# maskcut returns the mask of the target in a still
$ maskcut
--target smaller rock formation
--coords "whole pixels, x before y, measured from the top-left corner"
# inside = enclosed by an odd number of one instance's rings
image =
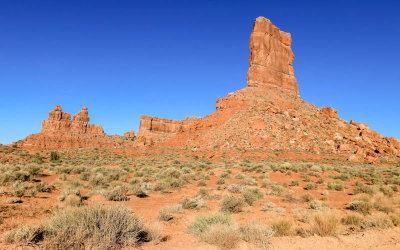
[[[71,113],[63,112],[61,106],[55,106],[54,110],[50,110],[48,119],[42,122],[42,128],[40,133],[30,135],[26,138],[17,142],[17,146],[28,148],[47,148],[51,149],[64,148],[110,148],[118,146],[117,141],[122,141],[122,137],[118,136],[109,136],[104,133],[102,126],[88,123],[90,119],[89,120],[88,110],[86,106],[74,116],[71,121]]]
[[[135,137],[135,132],[132,130],[125,132],[123,136],[128,138],[132,138]]]
[[[183,131],[202,118],[193,116],[188,118],[187,116],[185,120],[177,120],[167,119],[149,116],[145,115],[141,115],[140,126],[139,130],[136,137],[144,137],[148,140],[155,142],[160,142],[165,140],[173,136],[177,133]]]
[[[331,118],[339,118],[337,110],[333,109],[335,108],[329,107],[323,107],[319,110],[321,110],[321,112]]]

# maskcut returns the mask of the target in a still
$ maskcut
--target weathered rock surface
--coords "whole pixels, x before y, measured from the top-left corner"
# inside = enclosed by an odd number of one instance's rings
[[[176,133],[185,131],[187,128],[202,118],[191,116],[193,117],[188,117],[184,120],[177,120],[167,119],[149,116],[145,115],[141,115],[140,126],[139,130],[136,137],[144,137],[155,142],[160,142],[165,140],[175,135]]]
[[[319,108],[301,99],[294,73],[293,64],[294,56],[291,49],[291,35],[278,29],[267,19],[259,16],[254,24],[249,43],[250,53],[246,87],[225,97],[217,99],[215,112],[203,118],[188,117],[184,120],[173,120],[142,115],[136,141],[129,139],[135,136],[133,131],[126,132],[123,137],[112,137],[104,134],[101,126],[87,124],[89,120],[88,112],[86,107],[71,119],[71,114],[62,112],[59,106],[49,113],[49,119],[43,122],[42,133],[29,136],[18,144],[24,146],[34,146],[47,148],[54,147],[107,147],[130,146],[137,146],[172,147],[186,152],[190,149],[193,153],[212,156],[219,154],[230,154],[234,156],[275,155],[282,154],[286,157],[313,159],[345,159],[355,162],[395,162],[400,160],[400,141],[395,138],[387,138],[373,130],[366,124],[341,120],[336,109],[329,107]]]
[[[71,121],[71,113],[62,112],[61,106],[55,106],[54,110],[50,110],[48,119],[42,122],[42,128],[40,133],[30,135],[26,138],[17,142],[17,146],[32,148],[79,148],[90,147],[105,148],[116,147],[121,139],[119,136],[110,136],[105,134],[101,125],[88,124],[89,120],[88,111],[86,106],[74,116]]]
[[[236,149],[238,154],[244,152],[263,152],[267,154],[271,152],[292,152],[320,157],[332,156],[353,161],[378,162],[382,160],[400,160],[400,142],[395,138],[387,138],[369,129],[368,125],[352,121],[348,122],[340,119],[337,111],[330,107],[319,108],[306,102],[300,98],[292,64],[294,57],[290,47],[291,43],[291,35],[281,31],[265,18],[261,17],[256,19],[250,39],[250,48],[249,69],[247,77],[247,87],[222,98],[217,99],[216,112],[209,115],[193,124],[185,130],[178,133],[159,145],[189,148],[196,152],[215,152],[216,150],[224,152],[232,152]]]
[[[130,138],[135,137],[135,132],[132,130],[125,132],[123,136],[126,137]]]
[[[259,17],[255,21],[251,35],[249,45],[250,49],[249,66],[247,77],[247,85],[250,87],[266,87],[264,88],[277,87],[286,90],[293,94],[299,95],[297,82],[294,76],[294,72],[293,65],[294,55],[291,49],[291,34],[281,31],[267,19],[263,17]]]

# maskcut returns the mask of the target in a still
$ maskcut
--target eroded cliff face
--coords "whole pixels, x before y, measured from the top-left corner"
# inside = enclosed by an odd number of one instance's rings
[[[132,131],[125,133],[123,137],[105,135],[101,126],[87,124],[89,120],[88,112],[86,107],[71,119],[71,114],[62,112],[59,106],[49,113],[49,119],[43,121],[42,132],[28,137],[16,144],[27,147],[32,146],[44,148],[81,147],[100,147],[107,148],[132,146],[139,147],[151,145],[155,147],[172,147],[183,152],[191,151],[212,157],[216,154],[228,153],[235,156],[247,153],[247,156],[256,155],[271,156],[284,152],[288,156],[306,159],[339,159],[357,162],[383,162],[400,160],[400,141],[395,138],[388,138],[370,129],[367,124],[341,120],[336,109],[329,107],[319,108],[301,99],[294,74],[293,65],[294,56],[291,49],[291,35],[278,29],[266,18],[260,17],[255,20],[249,43],[250,51],[247,86],[222,98],[217,99],[215,112],[203,118],[188,117],[184,120],[174,120],[142,115],[137,135]],[[151,152],[150,148],[140,148]]]
[[[48,119],[42,122],[42,126],[41,133],[45,134],[52,133],[63,132],[67,132],[81,134],[104,134],[103,128],[99,125],[89,124],[89,120],[88,111],[86,106],[74,116],[71,121],[71,113],[62,112],[61,106],[55,106],[53,111],[49,111],[49,115]]]
[[[29,148],[47,148],[51,149],[64,148],[83,148],[87,147],[92,148],[110,148],[115,147],[119,144],[116,142],[122,140],[117,136],[109,136],[104,133],[102,126],[87,123],[89,122],[88,110],[86,106],[74,116],[71,121],[71,113],[63,112],[61,106],[55,106],[53,110],[49,111],[49,115],[48,119],[42,122],[42,128],[40,133],[30,135],[26,138],[17,142],[17,146]]]
[[[291,48],[291,35],[278,29],[267,19],[260,17],[255,20],[249,43],[250,50],[249,67],[247,78],[247,87],[217,99],[216,111],[193,124],[184,131],[179,133],[159,145],[189,148],[196,152],[234,152],[263,152],[267,154],[273,152],[290,152],[310,158],[318,157],[322,158],[327,157],[345,159],[357,162],[376,162],[400,159],[400,142],[395,138],[387,138],[371,129],[365,124],[345,121],[339,118],[338,112],[330,107],[319,108],[300,99],[297,82],[294,76],[293,62],[294,58]]]
[[[152,143],[157,142],[161,142],[175,135],[179,132],[183,131],[202,118],[191,116],[193,117],[188,117],[184,120],[177,120],[167,119],[149,116],[145,115],[140,115],[140,127],[136,137],[143,137],[152,142]]]
[[[249,68],[247,76],[247,85],[250,87],[274,88],[274,87],[286,90],[290,93],[297,95],[299,94],[298,86],[294,74],[293,65],[294,55],[291,49],[291,34],[281,31],[267,19],[263,17],[258,17],[254,24],[249,43],[250,52],[249,63]]]

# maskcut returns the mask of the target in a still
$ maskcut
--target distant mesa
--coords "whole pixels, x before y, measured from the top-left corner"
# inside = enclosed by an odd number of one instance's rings
[[[253,156],[268,158],[278,155],[282,157],[309,160],[339,159],[357,162],[375,162],[398,161],[400,157],[400,141],[395,138],[388,138],[370,129],[366,124],[341,120],[337,111],[330,107],[319,108],[301,99],[293,67],[294,54],[291,49],[291,35],[280,30],[264,17],[259,17],[255,20],[249,43],[250,53],[246,87],[225,97],[217,98],[216,111],[205,117],[188,117],[184,120],[173,120],[144,115],[140,116],[140,128],[136,135],[131,129],[122,136],[111,136],[104,134],[102,126],[89,124],[88,110],[86,106],[71,119],[71,115],[62,111],[61,106],[56,106],[49,114],[48,120],[43,121],[41,133],[30,135],[25,139],[17,142],[18,146],[27,147],[50,148],[99,147],[109,148],[130,146],[151,151],[147,146],[163,148],[179,149],[188,152],[211,156],[226,154],[233,156]]]

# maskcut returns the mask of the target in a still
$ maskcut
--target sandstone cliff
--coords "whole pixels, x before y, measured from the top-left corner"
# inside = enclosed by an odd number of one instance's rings
[[[249,43],[250,48],[249,69],[247,77],[247,87],[222,98],[217,99],[216,112],[209,115],[159,145],[176,147],[189,148],[196,152],[234,152],[238,154],[243,152],[264,153],[290,152],[295,155],[307,154],[310,159],[315,156],[321,158],[327,156],[354,161],[376,162],[400,159],[400,145],[398,139],[384,137],[364,124],[341,120],[336,110],[330,107],[319,108],[302,100],[299,95],[297,82],[294,76],[293,64],[294,56],[290,48],[291,42],[290,34],[281,31],[265,18],[259,16],[254,24]]]
[[[177,120],[167,119],[149,116],[145,115],[140,115],[140,127],[136,137],[143,137],[154,142],[159,142],[164,141],[172,136],[176,135],[176,133],[185,131],[189,127],[196,122],[202,118],[191,116],[193,117],[188,117],[184,120]]]

